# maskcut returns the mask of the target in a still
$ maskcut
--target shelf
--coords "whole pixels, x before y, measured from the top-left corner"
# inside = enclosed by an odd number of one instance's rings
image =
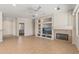
[[[54,30],[72,30],[72,27],[70,26],[64,26],[58,27],[54,26]]]
[[[40,36],[42,35],[38,33],[37,35]]]
[[[41,23],[38,23],[38,25],[41,24],[52,24],[52,22],[45,22]]]
[[[52,36],[52,34],[51,34],[43,34],[41,35]]]
[[[43,22],[43,24],[48,24],[53,22]]]
[[[42,23],[37,23],[40,24]]]
[[[52,22],[52,18],[50,17],[48,18],[46,18],[42,21],[45,22]]]
[[[52,36],[45,36],[48,38],[52,38]]]
[[[40,30],[42,28],[37,28]]]
[[[37,31],[37,36],[39,37],[48,38],[46,39],[51,39],[53,34],[52,33],[52,26],[53,22],[52,21],[52,17],[46,17],[44,18],[40,18],[37,23],[38,33]]]
[[[41,35],[43,36],[41,37],[48,38],[52,38],[52,36]]]

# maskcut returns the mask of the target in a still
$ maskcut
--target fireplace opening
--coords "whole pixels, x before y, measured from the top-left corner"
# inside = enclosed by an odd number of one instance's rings
[[[56,39],[67,40],[68,40],[68,34],[58,33],[56,33]]]

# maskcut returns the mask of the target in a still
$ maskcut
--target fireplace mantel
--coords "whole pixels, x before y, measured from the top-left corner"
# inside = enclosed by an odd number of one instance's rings
[[[57,30],[73,30],[72,26],[65,26],[57,27],[59,26],[54,26],[54,29]]]

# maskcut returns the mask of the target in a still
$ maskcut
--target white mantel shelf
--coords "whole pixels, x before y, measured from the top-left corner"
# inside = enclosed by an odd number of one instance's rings
[[[61,27],[58,27],[54,26],[54,30],[72,30],[74,29],[70,26],[64,27],[65,26]]]

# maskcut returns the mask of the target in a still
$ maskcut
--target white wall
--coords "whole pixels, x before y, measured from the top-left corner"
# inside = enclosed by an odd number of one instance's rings
[[[4,35],[9,35],[7,34],[14,35],[18,35],[19,34],[18,31],[18,26],[19,28],[18,24],[21,22],[25,23],[25,36],[32,35],[33,35],[33,20],[29,18],[17,17],[19,18],[8,17],[4,17],[4,22],[3,20],[4,26],[3,25],[4,29]],[[70,27],[72,28],[73,26],[73,20],[71,12],[70,13],[68,12],[58,12],[54,14],[54,27],[56,28],[57,27],[61,28]]]
[[[75,44],[76,40],[75,41],[76,35],[76,27],[75,23],[76,25],[75,21],[76,23],[75,18],[73,15],[73,31],[72,36],[73,40],[72,38],[72,44]]]
[[[16,26],[15,21],[16,19],[12,17],[4,17],[3,22],[3,34],[4,36],[9,35],[15,35],[15,24]]]
[[[17,18],[17,35],[19,35],[18,30],[19,30],[18,26],[19,28],[19,23],[24,23],[25,24],[24,27],[25,25],[24,31],[25,29],[25,36],[33,35],[33,26],[32,19],[28,18]]]
[[[19,30],[18,32],[19,29],[19,25],[18,27],[19,23],[25,23],[25,36],[33,35],[33,28],[32,23],[32,19],[27,18],[23,18],[19,17],[18,18],[8,17],[4,17],[3,23],[3,27],[4,31],[3,32],[4,36],[11,35],[18,36],[19,34]]]
[[[73,20],[71,12],[57,12],[59,13],[55,13],[54,16],[54,28],[72,28],[73,26]]]
[[[75,33],[74,33],[75,29],[74,29],[75,27],[74,27],[74,18],[71,11],[68,12],[59,12],[54,14],[54,29],[67,29],[68,30],[69,29],[69,30],[72,30],[72,33],[71,32],[68,32],[70,35],[69,36],[72,37],[72,43],[74,44],[75,43]],[[67,32],[65,31],[67,33]],[[72,35],[72,36],[71,35]]]
[[[2,12],[0,12],[0,30],[2,30]]]
[[[79,7],[78,10],[77,9],[75,16],[74,14],[75,19],[73,20],[75,20],[74,24],[75,22],[74,26],[75,30],[74,28],[75,32],[74,30],[75,34],[75,42],[74,42],[78,50],[79,50],[79,32],[78,34],[79,30],[78,28],[79,24]]]
[[[14,36],[18,35],[17,34],[17,25],[16,27],[17,23],[17,18],[14,18],[12,22],[13,22],[12,25],[13,29],[12,27],[13,31],[12,31]]]
[[[4,32],[4,35],[12,35],[12,21],[7,19],[8,20],[4,20],[3,22],[4,26],[3,25],[4,30],[3,34]]]
[[[2,23],[3,25],[2,18],[2,12],[0,12],[0,42],[4,41],[3,40],[3,39],[2,36],[3,38],[2,31],[3,33]]]

